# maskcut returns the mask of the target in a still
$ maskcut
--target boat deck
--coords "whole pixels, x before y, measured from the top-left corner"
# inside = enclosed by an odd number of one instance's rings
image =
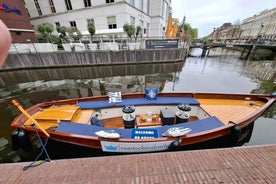
[[[263,103],[259,101],[255,101],[233,100],[224,100],[204,99],[199,99],[198,101],[200,102],[201,106],[206,112],[212,116],[215,116],[221,121],[225,124],[228,124],[230,120],[231,121],[235,122],[245,118],[246,117],[252,114],[259,108],[264,104],[265,103]]]
[[[45,184],[60,183],[66,184],[77,183],[99,183],[97,184],[107,183],[130,184],[128,183],[138,184],[165,183],[169,184],[182,183],[272,183],[276,183],[276,145],[267,145],[263,146],[256,146],[206,150],[159,153],[127,155],[121,156],[97,157],[73,159],[56,160],[42,164],[32,167],[27,170],[23,171],[24,166],[29,166],[30,162],[0,164],[1,177],[0,182],[4,184],[15,183],[27,184],[32,183],[41,183]]]
[[[100,114],[99,118],[103,121],[105,128],[124,128],[124,124],[122,118],[122,112],[121,107],[115,107],[106,109],[102,109],[99,111],[91,109],[84,109],[80,110],[77,106],[55,106],[38,113],[33,116],[41,125],[42,128],[47,129],[51,127],[57,127],[59,121],[76,122],[83,124],[90,124],[90,120],[92,116],[96,114]],[[230,122],[229,121],[237,122],[243,119],[252,114],[262,106],[265,102],[257,101],[246,100],[216,99],[197,99],[201,106],[209,116],[215,116],[226,125]],[[148,105],[146,106],[137,106],[135,111],[137,115],[144,114],[149,111],[153,111],[153,113],[158,114],[161,108],[166,108],[171,109],[174,113],[178,110],[176,105]],[[198,119],[203,119],[203,117],[190,116],[189,121],[194,121]],[[33,123],[30,119],[24,125],[29,125]],[[59,113],[56,113],[56,109],[60,109],[63,110]],[[204,118],[208,117],[205,114]],[[73,112],[75,114],[73,117]]]
[[[106,119],[103,120],[104,126],[106,128],[124,128],[124,123],[122,117],[120,117],[122,116],[118,117]],[[198,118],[194,116],[191,116],[189,119],[190,123],[191,121],[195,121],[199,119]]]

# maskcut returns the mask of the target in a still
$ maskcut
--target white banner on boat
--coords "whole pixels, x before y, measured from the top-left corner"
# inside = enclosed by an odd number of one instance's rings
[[[132,143],[122,142],[117,142],[105,141],[101,141],[102,150],[106,152],[127,152],[131,153],[140,152],[152,152],[159,151],[168,150],[170,146],[175,140],[171,140],[173,141],[168,141],[150,142],[139,142],[135,143],[131,142]]]

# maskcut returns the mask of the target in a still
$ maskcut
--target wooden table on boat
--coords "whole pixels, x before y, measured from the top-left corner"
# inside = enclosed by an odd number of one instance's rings
[[[140,115],[136,117],[136,126],[137,128],[141,127],[139,128],[146,127],[159,126],[163,126],[162,125],[161,119],[158,114],[158,117],[150,120],[151,121],[146,120],[142,120],[141,116]]]

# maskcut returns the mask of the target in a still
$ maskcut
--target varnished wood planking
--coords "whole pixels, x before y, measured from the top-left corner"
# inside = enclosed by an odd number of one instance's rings
[[[210,116],[215,116],[219,119],[225,124],[228,124],[229,121],[231,121],[235,122],[244,118],[250,115],[256,111],[256,109],[254,108],[241,107],[233,106],[228,106],[218,105],[220,106],[214,105],[202,105],[202,108],[204,108],[208,114],[212,115]]]
[[[228,124],[229,120],[235,122],[244,118],[252,114],[257,110],[258,110],[260,105],[261,106],[265,103],[258,101],[250,101],[225,99],[226,100],[216,99],[199,99],[198,101],[200,102],[201,106],[206,112],[212,116],[216,116],[219,119],[225,124]],[[255,105],[250,105],[250,104],[254,104]]]
[[[85,124],[89,124],[90,122],[91,117],[94,111],[95,110],[83,110],[79,112],[78,113],[72,120],[72,122],[75,122]]]
[[[124,123],[122,117],[120,116],[121,117],[110,118],[102,120],[104,124],[104,127],[109,128],[124,128]]]

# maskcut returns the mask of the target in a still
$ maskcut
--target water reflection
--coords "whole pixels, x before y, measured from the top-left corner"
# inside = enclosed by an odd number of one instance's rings
[[[269,93],[276,90],[275,81],[275,61],[256,62],[239,60],[239,56],[235,51],[230,51],[225,55],[223,50],[212,50],[209,54],[209,58],[192,57],[188,57],[186,61],[173,63],[127,65],[109,66],[97,66],[70,68],[43,69],[0,72],[0,94],[1,98],[0,107],[1,120],[0,139],[0,162],[15,162],[23,160],[33,160],[39,148],[39,143],[35,148],[34,152],[26,154],[20,151],[16,152],[11,150],[10,139],[11,130],[9,126],[14,117],[19,113],[17,109],[10,104],[10,99],[17,98],[24,107],[28,107],[34,104],[44,101],[99,95],[105,94],[109,91],[136,92],[143,92],[146,87],[158,87],[160,91],[169,92],[173,91],[182,92],[182,91],[203,92],[250,93],[250,92],[265,93]],[[261,124],[261,128],[272,129],[273,123],[266,125],[267,120],[274,122],[274,130],[276,125],[276,119],[259,118],[255,124]],[[269,118],[276,114],[274,105],[270,110]],[[268,137],[265,143],[271,143]],[[260,132],[254,134],[260,137]],[[56,151],[56,155],[60,154]]]
[[[130,65],[108,66],[94,66],[88,67],[66,68],[47,69],[29,70],[24,70],[4,72],[0,73],[0,88],[2,88],[0,94],[2,98],[8,97],[13,95],[25,93],[28,91],[46,91],[59,89],[63,93],[69,93],[68,90],[75,89],[79,89],[79,95],[75,97],[98,95],[106,94],[106,91],[110,91],[117,90],[125,92],[136,92],[143,91],[144,87],[159,86],[162,92],[162,86],[164,82],[174,80],[175,73],[179,73],[183,67],[184,62],[176,62],[178,63],[162,64],[148,64]],[[66,97],[72,97],[71,95]]]

